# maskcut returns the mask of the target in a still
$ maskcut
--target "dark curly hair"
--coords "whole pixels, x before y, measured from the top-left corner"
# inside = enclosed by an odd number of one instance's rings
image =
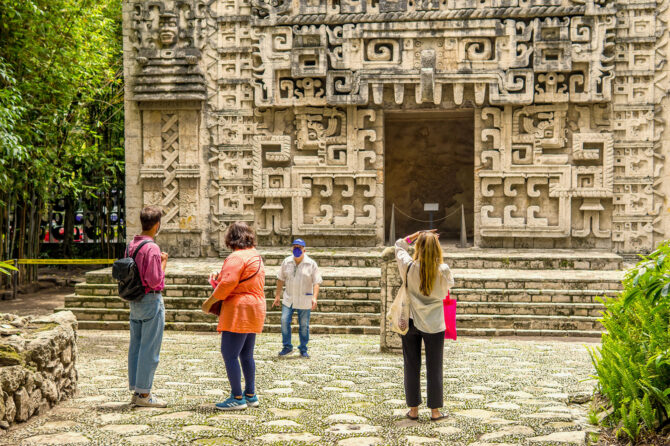
[[[225,236],[225,244],[230,249],[235,250],[248,248],[256,246],[256,236],[254,230],[245,223],[243,222],[235,222],[228,227]]]

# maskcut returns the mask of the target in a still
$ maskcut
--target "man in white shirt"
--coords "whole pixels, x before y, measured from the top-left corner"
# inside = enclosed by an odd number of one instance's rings
[[[307,345],[309,338],[309,323],[311,311],[316,309],[320,284],[322,280],[317,263],[306,254],[306,245],[303,239],[294,239],[293,244],[293,255],[285,258],[278,273],[275,299],[272,307],[278,306],[283,293],[281,325],[283,348],[279,354],[281,358],[293,352],[293,346],[291,342],[291,324],[293,313],[297,310],[299,326],[299,338],[300,342],[299,349],[301,357],[308,358]]]

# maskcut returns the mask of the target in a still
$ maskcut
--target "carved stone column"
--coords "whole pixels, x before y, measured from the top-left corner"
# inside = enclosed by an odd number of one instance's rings
[[[139,132],[127,140],[127,188],[132,191],[128,208],[129,228],[136,230],[136,221],[140,208],[147,205],[159,205],[164,211],[159,242],[170,255],[181,257],[196,257],[201,255],[205,219],[201,209],[200,182],[207,172],[201,172],[202,159],[200,140],[203,102],[207,99],[205,78],[199,65],[201,58],[201,35],[206,25],[206,11],[205,2],[194,0],[143,1],[125,4],[125,22],[130,24],[130,35],[125,43],[133,49],[126,48],[127,112],[126,123],[135,118],[139,121],[131,126]]]

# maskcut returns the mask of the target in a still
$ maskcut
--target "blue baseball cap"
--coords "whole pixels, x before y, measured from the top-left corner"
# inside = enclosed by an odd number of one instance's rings
[[[299,238],[293,241],[292,245],[298,245],[304,247],[306,247],[306,245],[305,241]]]

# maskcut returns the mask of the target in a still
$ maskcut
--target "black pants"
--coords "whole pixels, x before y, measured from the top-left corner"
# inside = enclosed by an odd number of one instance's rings
[[[443,407],[443,363],[444,331],[432,334],[422,332],[416,329],[411,318],[410,325],[406,335],[401,336],[404,361],[404,382],[407,407],[415,407],[421,404],[420,374],[421,368],[421,345],[422,339],[425,346],[427,389],[427,406],[432,409]]]

